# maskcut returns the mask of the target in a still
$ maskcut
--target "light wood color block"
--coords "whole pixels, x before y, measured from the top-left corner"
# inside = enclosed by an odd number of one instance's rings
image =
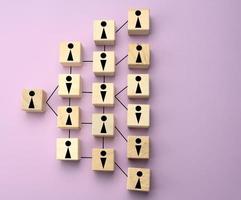
[[[144,192],[149,192],[150,190],[150,169],[146,168],[128,168],[127,188],[129,190]]]
[[[146,104],[128,104],[127,119],[127,126],[131,128],[148,128],[150,125],[150,105]]]
[[[92,104],[97,107],[113,107],[114,105],[114,84],[112,83],[93,83],[92,86]]]
[[[59,87],[58,88],[58,95],[62,97],[69,98],[77,98],[81,97],[82,93],[82,80],[79,74],[60,74],[59,76],[58,83]]]
[[[82,47],[81,43],[77,41],[73,41],[67,42],[65,41],[60,44],[60,62],[63,66],[68,67],[76,67],[81,66],[82,62]]]
[[[22,94],[22,109],[27,112],[43,112],[45,111],[45,107],[46,95],[45,91],[41,89],[23,89]]]
[[[56,143],[56,159],[59,160],[80,160],[80,140],[77,138],[57,138]]]
[[[93,72],[94,72],[96,76],[113,76],[115,73],[115,55],[114,51],[94,51],[93,56]]]
[[[92,150],[92,170],[97,171],[114,171],[115,162],[114,161],[114,149],[101,149],[95,148],[93,149]]]
[[[148,44],[129,44],[128,51],[128,64],[129,68],[140,69],[148,69],[150,65],[150,45]]]
[[[150,31],[150,13],[149,9],[129,9],[128,14],[128,34],[131,35],[148,35]]]
[[[114,121],[114,115],[109,113],[105,113],[101,114],[94,113],[93,115],[92,113],[92,135],[96,136],[97,137],[113,137],[114,135],[115,122]]]
[[[115,43],[115,21],[113,20],[108,20],[102,19],[104,20],[96,20],[94,21],[93,34],[93,38],[96,45],[114,45]]]
[[[147,74],[129,74],[127,79],[128,81],[127,86],[127,94],[129,98],[149,98],[150,94],[150,84],[149,75]]]
[[[150,144],[149,140],[149,136],[128,136],[127,149],[127,158],[130,159],[149,159],[149,148]]]
[[[59,106],[61,107],[58,107],[57,115],[58,113],[57,120],[57,127],[64,129],[76,129],[80,128],[80,108],[77,106]]]

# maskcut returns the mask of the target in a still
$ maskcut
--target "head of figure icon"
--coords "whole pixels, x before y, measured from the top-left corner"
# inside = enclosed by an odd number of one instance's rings
[[[138,171],[137,174],[138,177],[142,177],[143,173],[140,171]]]
[[[67,113],[71,113],[72,112],[72,108],[69,107],[66,109]]]
[[[106,84],[101,84],[100,88],[103,90],[107,89],[106,88]]]
[[[107,118],[104,114],[101,118],[101,122],[102,120],[103,122],[107,120]]]
[[[102,21],[101,24],[102,27],[106,27],[107,24],[106,21]]]
[[[141,111],[141,106],[136,106],[135,109],[137,111]]]
[[[67,76],[66,79],[66,81],[70,82],[72,79],[72,77],[71,76]]]
[[[102,150],[100,153],[101,156],[106,156],[106,151]]]
[[[142,46],[141,45],[137,45],[136,48],[137,51],[141,51],[142,50]]]
[[[65,144],[68,148],[71,144],[71,143],[68,139],[65,143]]]
[[[140,76],[136,76],[135,80],[138,82],[141,81],[141,77]]]
[[[106,53],[102,52],[104,53],[101,53],[101,56],[100,54],[101,58],[106,58]]]
[[[35,92],[34,91],[30,91],[29,94],[32,98],[35,94]]]
[[[73,43],[68,43],[68,48],[71,49],[74,47]]]
[[[141,143],[141,139],[140,138],[136,138],[135,142],[137,143],[135,144],[140,144]]]
[[[140,16],[141,15],[141,11],[140,10],[136,10],[135,13],[136,16]]]

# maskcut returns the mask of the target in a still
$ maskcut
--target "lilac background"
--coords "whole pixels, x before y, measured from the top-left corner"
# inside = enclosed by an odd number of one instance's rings
[[[33,1],[1,1],[0,3],[0,22],[1,26],[0,49],[2,74],[0,79],[1,101],[2,108],[1,112],[0,169],[0,199],[12,200],[19,199],[31,200],[54,199],[62,200],[71,199],[117,199],[208,200],[241,200],[241,97],[240,93],[241,89],[241,31],[240,18],[241,0],[164,0],[152,2],[142,0],[104,1],[51,0]],[[126,128],[126,111],[117,101],[114,110],[117,120],[117,125],[125,135],[149,134],[151,138],[151,159],[147,162],[129,162],[126,158],[126,143],[117,132],[114,138],[106,141],[106,147],[115,147],[117,163],[126,171],[128,166],[150,167],[152,171],[151,192],[147,194],[126,191],[126,178],[118,168],[111,174],[94,173],[91,169],[91,160],[85,159],[77,163],[55,161],[55,138],[67,136],[67,131],[59,130],[56,126],[56,117],[48,108],[45,114],[27,114],[20,110],[21,90],[25,87],[36,87],[43,88],[50,94],[57,84],[58,74],[68,72],[58,62],[58,46],[61,40],[80,40],[84,44],[84,60],[91,59],[93,50],[97,49],[92,40],[92,23],[94,19],[105,18],[114,18],[118,28],[127,20],[127,10],[131,7],[147,7],[151,8],[152,32],[149,37],[128,37],[126,25],[117,35],[117,43],[115,49],[118,60],[126,55],[128,42],[150,42],[152,49],[152,64],[149,72],[151,76],[151,98],[148,102],[152,105],[151,128],[147,131],[131,131]],[[89,156],[93,147],[101,147],[101,140],[91,137],[91,127],[85,124],[80,131],[72,132],[70,137],[80,137],[83,156]],[[83,111],[83,121],[90,121],[92,112],[101,111],[91,106],[91,95],[85,93],[82,99],[72,103],[80,106]],[[126,76],[129,71],[125,59],[117,68],[116,77],[106,80],[116,82],[117,92],[126,86]],[[98,80],[93,76],[91,64],[88,63],[73,71],[81,74],[84,80],[84,89],[89,91],[93,81]],[[50,103],[54,108],[68,103],[55,94]],[[124,91],[120,97],[126,105],[128,100]]]

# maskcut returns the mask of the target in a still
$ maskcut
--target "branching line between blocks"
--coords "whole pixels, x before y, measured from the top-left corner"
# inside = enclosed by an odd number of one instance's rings
[[[124,59],[128,57],[128,55],[125,56],[119,61],[114,65],[117,65],[123,61]]]
[[[116,95],[115,97],[120,104],[127,110],[129,109],[121,102],[119,98],[118,99]]]
[[[53,92],[51,94],[46,101],[47,104],[48,102],[58,88],[60,86],[57,85]]]
[[[127,178],[128,176],[124,171],[117,163],[116,161],[115,164],[122,172]]]
[[[127,143],[127,139],[126,138],[119,129],[115,126],[115,128],[119,134],[123,137],[123,138]]]
[[[58,115],[55,111],[49,104],[50,103],[46,102],[47,106],[51,109],[56,116],[58,116]]]
[[[116,94],[115,97],[117,96],[126,89],[127,89],[128,86],[125,87]]]
[[[121,28],[120,26],[116,31],[116,33],[120,31],[128,22],[128,19],[122,26],[121,24]]]

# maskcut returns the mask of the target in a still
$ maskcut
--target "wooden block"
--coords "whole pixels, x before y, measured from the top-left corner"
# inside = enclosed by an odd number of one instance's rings
[[[149,136],[128,136],[127,149],[127,158],[132,159],[149,159]]]
[[[100,51],[94,51],[93,56],[93,72],[94,72],[96,76],[113,76],[115,73],[115,55],[114,51],[104,51],[106,52]]]
[[[63,97],[70,98],[76,98],[81,97],[82,93],[82,80],[79,74],[61,74],[59,75],[58,86],[59,84],[58,90],[58,94]]]
[[[56,159],[61,160],[80,160],[80,140],[77,138],[57,138],[56,143]]]
[[[129,44],[128,51],[128,64],[129,68],[140,69],[148,69],[150,64],[150,48],[149,44]]]
[[[93,83],[92,86],[92,104],[98,107],[110,107],[114,106],[114,84],[112,83]]]
[[[94,113],[93,115],[92,113],[92,135],[96,136],[97,137],[113,137],[114,133],[114,127],[115,129],[114,120],[114,115],[109,113],[98,114]]]
[[[58,112],[57,110],[58,115],[57,120],[57,127],[64,129],[76,129],[80,128],[80,110],[78,106],[62,106],[58,107]]]
[[[131,128],[148,128],[150,125],[150,105],[146,104],[130,104],[128,105],[127,118],[127,126]]]
[[[27,112],[43,112],[45,111],[45,107],[46,95],[45,91],[41,89],[23,89],[22,94],[22,109]]]
[[[97,171],[114,171],[114,165],[115,167],[114,158],[114,149],[99,149],[96,148],[92,149],[92,170]]]
[[[129,190],[145,192],[149,192],[150,190],[150,169],[146,168],[128,168],[127,188]]]
[[[96,45],[114,45],[115,43],[115,21],[113,20],[96,20],[94,21],[93,34],[93,38]]]
[[[150,92],[150,86],[149,82],[150,82],[148,74],[129,74],[127,80],[128,78],[127,90],[127,94],[129,98],[149,98]]]
[[[62,42],[60,45],[60,62],[63,66],[68,67],[74,67],[81,66],[82,62],[82,47],[81,43],[77,41],[72,41],[74,42]]]
[[[150,18],[149,9],[129,9],[128,14],[128,34],[131,35],[148,35],[150,31]]]

